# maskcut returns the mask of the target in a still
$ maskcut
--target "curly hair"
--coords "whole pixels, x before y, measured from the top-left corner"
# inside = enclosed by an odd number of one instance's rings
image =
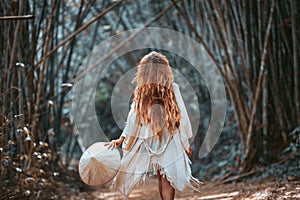
[[[137,67],[137,72],[135,77],[132,82],[136,84],[133,101],[134,109],[136,113],[136,117],[134,129],[131,137],[127,138],[126,141],[127,145],[122,150],[130,150],[137,139],[137,134],[142,123],[149,124],[155,137],[160,140],[165,126],[168,129],[171,135],[175,135],[175,130],[179,128],[180,124],[181,114],[179,107],[177,103],[174,91],[173,84],[174,77],[169,62],[165,56],[159,53],[152,51],[141,59]]]
[[[136,88],[134,92],[134,97],[136,116],[136,123],[141,123],[142,121],[150,125],[155,135],[160,138],[163,131],[164,125],[169,130],[170,134],[174,134],[175,130],[179,128],[180,124],[180,120],[181,116],[174,92],[173,85],[173,81],[174,79],[171,67],[170,68],[169,62],[165,56],[159,53],[153,51],[148,54],[142,58],[138,65],[137,69],[136,77],[132,80],[137,84]]]

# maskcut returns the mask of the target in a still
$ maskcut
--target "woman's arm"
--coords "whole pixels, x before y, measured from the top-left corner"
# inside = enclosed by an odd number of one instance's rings
[[[115,149],[120,146],[123,142],[125,138],[125,137],[126,136],[122,135],[117,139],[110,141],[112,142],[108,142],[104,145],[109,147],[107,148],[109,149]]]
[[[124,129],[121,135],[118,139],[112,140],[112,141],[105,144],[105,146],[108,146],[108,149],[114,149],[120,146],[123,142],[126,137],[130,137],[132,132],[133,132],[134,127],[135,123],[135,116],[134,107],[134,103],[132,103],[130,110],[128,114],[126,124]]]
[[[190,145],[188,151],[186,151],[188,157],[192,155],[192,147]]]

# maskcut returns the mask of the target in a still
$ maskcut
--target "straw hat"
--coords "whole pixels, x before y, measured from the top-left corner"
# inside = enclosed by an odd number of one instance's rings
[[[80,159],[79,164],[79,174],[83,182],[91,186],[99,186],[104,185],[113,179],[117,173],[120,167],[120,163],[121,159],[119,151],[117,149],[111,150],[104,146],[105,142],[97,142],[90,146],[83,154]]]

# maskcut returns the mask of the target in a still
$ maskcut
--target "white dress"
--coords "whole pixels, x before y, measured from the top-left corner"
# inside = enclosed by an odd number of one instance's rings
[[[145,183],[146,176],[151,173],[156,174],[157,169],[169,181],[174,188],[180,191],[191,189],[194,190],[199,190],[200,181],[191,175],[190,161],[186,153],[188,150],[190,145],[188,139],[193,136],[190,122],[187,111],[180,93],[178,85],[174,83],[173,85],[176,98],[179,107],[181,111],[181,117],[180,126],[173,136],[172,136],[165,127],[160,141],[153,136],[151,126],[143,124],[139,128],[136,136],[132,135],[134,129],[136,114],[134,110],[134,106],[132,104],[127,120],[126,125],[122,133],[125,139],[122,145],[123,151],[123,156],[121,162],[121,166],[112,184],[112,188],[116,187],[123,195],[127,197],[135,186]],[[138,137],[130,151],[124,151],[124,147],[126,147],[126,137]]]

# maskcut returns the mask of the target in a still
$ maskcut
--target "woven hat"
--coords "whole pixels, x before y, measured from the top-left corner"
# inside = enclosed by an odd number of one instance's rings
[[[80,159],[79,164],[79,174],[83,182],[91,186],[99,186],[104,185],[113,179],[117,173],[120,167],[120,163],[121,159],[119,151],[117,149],[111,150],[104,146],[105,142],[97,142],[90,146],[83,154]]]

